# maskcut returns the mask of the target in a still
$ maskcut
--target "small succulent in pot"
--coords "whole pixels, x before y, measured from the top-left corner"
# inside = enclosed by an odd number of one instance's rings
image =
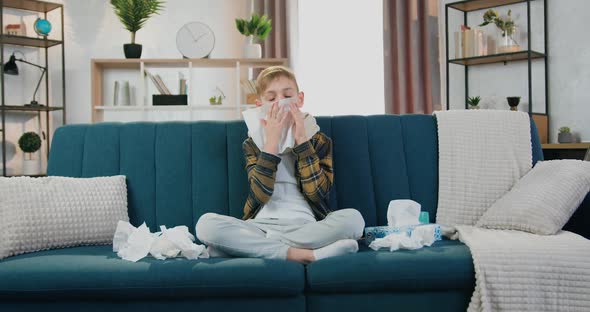
[[[479,109],[479,103],[481,100],[480,96],[477,96],[473,97],[469,97],[467,101],[467,103],[469,107],[469,109]]]
[[[558,138],[558,142],[561,143],[573,143],[574,141],[574,139],[570,128],[565,126],[559,128]]]

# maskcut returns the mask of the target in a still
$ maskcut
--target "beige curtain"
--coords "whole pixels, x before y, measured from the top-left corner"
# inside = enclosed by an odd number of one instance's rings
[[[437,0],[384,0],[384,53],[386,114],[402,114],[417,113],[430,114],[433,110],[441,109],[439,56],[438,43],[438,5]]]
[[[254,12],[261,14],[266,14],[272,21],[272,26],[273,28],[267,39],[262,44],[262,58],[289,58],[288,51],[289,48],[288,37],[287,7],[286,0],[254,0],[253,4]]]

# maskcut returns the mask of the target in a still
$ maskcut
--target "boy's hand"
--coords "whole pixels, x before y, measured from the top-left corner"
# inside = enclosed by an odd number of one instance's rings
[[[290,115],[283,110],[279,108],[278,102],[273,103],[269,112],[266,120],[261,119],[262,126],[263,126],[266,138],[266,141],[263,148],[264,152],[276,155],[278,152],[278,146],[282,131],[285,126]]]
[[[297,103],[292,102],[288,104],[290,109],[289,113],[294,121],[294,135],[297,146],[298,145],[307,141],[308,139],[306,136],[304,124],[304,114],[298,109]]]

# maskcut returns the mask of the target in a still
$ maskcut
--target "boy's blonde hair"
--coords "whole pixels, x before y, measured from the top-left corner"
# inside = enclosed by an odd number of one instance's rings
[[[261,97],[264,93],[268,87],[271,82],[280,77],[285,77],[294,82],[296,87],[296,91],[299,92],[298,84],[295,76],[293,72],[289,68],[282,66],[272,66],[263,70],[258,76],[256,82],[256,91],[258,96]]]

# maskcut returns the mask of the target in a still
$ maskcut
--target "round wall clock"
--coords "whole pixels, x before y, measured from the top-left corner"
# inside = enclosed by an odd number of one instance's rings
[[[210,27],[203,23],[199,22],[190,22],[181,27],[177,32],[176,39],[177,48],[184,58],[199,58],[208,57],[215,45],[215,37],[213,32]]]

